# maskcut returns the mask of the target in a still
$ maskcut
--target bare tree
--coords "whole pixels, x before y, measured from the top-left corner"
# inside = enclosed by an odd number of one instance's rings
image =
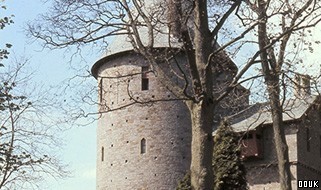
[[[76,1],[54,0],[51,11],[33,24],[29,25],[30,35],[44,41],[44,46],[50,48],[63,48],[91,44],[104,50],[108,44],[108,37],[123,35],[128,38],[134,50],[144,56],[150,65],[151,71],[156,73],[161,78],[164,85],[175,95],[178,100],[184,100],[191,114],[192,128],[192,149],[191,180],[192,186],[196,189],[213,189],[213,173],[211,168],[213,145],[212,137],[214,111],[228,94],[239,85],[241,78],[250,67],[257,63],[262,63],[263,74],[268,88],[273,115],[275,119],[275,138],[277,143],[280,163],[280,179],[283,185],[288,183],[288,177],[287,162],[281,163],[281,160],[288,160],[286,154],[287,149],[282,128],[282,111],[280,101],[280,94],[279,77],[281,73],[288,40],[292,34],[309,27],[313,27],[319,22],[318,17],[313,17],[310,13],[315,13],[319,10],[318,2],[310,0],[302,4],[286,1],[278,1],[274,3],[270,1],[236,1],[228,0],[220,1],[192,0],[184,1],[176,0],[160,1],[126,0],[106,1],[88,0]],[[238,45],[237,50],[241,49],[245,43],[251,43],[259,46],[240,70],[228,68],[226,51],[232,46]],[[173,82],[161,63],[166,62],[179,52],[184,52],[186,57],[186,67],[180,70],[178,77],[184,81],[184,85],[178,85]],[[242,25],[229,39],[219,46],[217,42],[224,32],[236,22]],[[273,16],[282,17],[281,29],[275,31],[273,27],[267,28],[265,23]],[[230,79],[223,86],[216,80],[223,68],[229,70]],[[178,51],[161,51],[157,49],[159,39],[165,40],[166,46]],[[259,36],[258,40],[251,39],[240,42],[249,33]],[[274,58],[277,50],[278,60]],[[282,185],[283,189],[289,188]],[[228,21],[233,24],[227,25]],[[269,7],[273,8],[271,13]]]
[[[61,145],[57,133],[59,129],[53,115],[49,115],[50,109],[54,108],[48,99],[48,94],[44,91],[34,88],[30,82],[31,74],[25,71],[25,67],[28,61],[24,59],[12,61],[8,65],[3,63],[3,59],[9,59],[9,53],[8,48],[11,48],[12,44],[6,44],[4,49],[0,50],[0,147],[0,189],[36,189],[40,187],[41,180],[48,176],[64,178],[68,176],[65,166],[61,164],[59,159],[50,151]],[[12,16],[6,16],[0,19],[0,31],[8,25],[13,23]],[[6,9],[6,6],[1,2],[1,9]],[[12,56],[10,59],[13,60]]]
[[[213,88],[221,86],[217,80],[213,80],[220,75],[222,68],[229,70],[224,52],[225,48],[241,39],[259,23],[255,23],[247,27],[234,38],[220,47],[217,44],[217,38],[222,28],[229,17],[240,5],[242,1],[224,1],[208,6],[207,1],[169,1],[165,4],[160,1],[106,1],[102,2],[96,1],[55,1],[51,14],[43,16],[42,21],[35,25],[29,25],[29,30],[32,36],[44,40],[44,45],[50,48],[62,48],[74,45],[79,46],[83,44],[102,42],[104,48],[107,37],[119,35],[127,35],[130,40],[133,49],[141,54],[148,60],[151,70],[161,77],[164,84],[178,99],[184,100],[191,114],[192,128],[192,151],[191,178],[192,186],[196,189],[213,189],[212,157],[213,151],[213,143],[212,138],[214,110],[223,98],[238,85],[238,81],[248,68],[255,63],[258,53],[236,74],[236,69],[230,69],[230,79],[223,89],[215,92]],[[165,53],[157,50],[157,41],[162,35],[169,39],[166,46],[179,50],[175,52],[185,52],[187,71],[179,73],[185,81],[185,85],[179,86],[172,82],[166,71],[158,63],[166,61],[170,57],[161,57]],[[170,52],[165,54],[171,57],[176,55]],[[177,15],[173,17],[163,16],[168,14]],[[172,8],[167,10],[167,6]],[[170,28],[169,32],[165,31]]]
[[[225,46],[219,47],[216,42],[218,35],[226,20],[240,5],[241,1],[223,1],[221,5],[224,9],[218,9],[212,5],[212,15],[208,16],[208,8],[207,1],[169,1],[165,4],[160,1],[146,1],[134,0],[129,2],[124,0],[114,1],[97,1],[93,0],[79,1],[54,1],[54,5],[51,13],[42,17],[42,21],[35,25],[28,25],[31,35],[45,41],[44,45],[50,48],[63,48],[72,45],[79,46],[83,44],[102,42],[104,48],[108,36],[127,35],[130,40],[133,49],[141,54],[148,60],[151,70],[161,77],[164,84],[178,99],[184,100],[190,111],[192,124],[192,155],[191,172],[192,186],[196,189],[213,189],[212,157],[213,151],[213,143],[212,138],[214,109],[225,96],[237,86],[237,81],[254,62],[254,58],[236,76],[236,70],[230,72],[233,79],[229,81],[228,87],[215,93],[214,86],[220,86],[214,78],[219,76],[219,74],[225,66],[220,62],[214,61],[220,58],[226,61],[227,57],[223,51],[228,45],[242,38],[255,24],[244,31]],[[182,87],[173,82],[159,63],[165,62],[177,52],[185,52],[187,63],[186,72],[179,73],[180,77],[185,79],[185,83]],[[169,39],[166,46],[179,50],[177,51],[164,53],[170,57],[162,57],[164,52],[157,50],[157,41],[163,35],[165,39]],[[216,22],[215,26],[211,26],[212,22]],[[167,16],[174,13],[175,17]],[[173,8],[167,11],[167,7]],[[165,31],[170,28],[169,33]]]
[[[0,135],[0,189],[37,189],[41,187],[41,181],[45,178],[49,176],[56,178],[63,178],[69,176],[65,165],[63,165],[53,150],[61,145],[58,135],[60,129],[57,127],[54,114],[51,110],[54,106],[48,100],[48,94],[44,91],[38,90],[30,85],[30,74],[25,75],[24,67],[27,62],[21,62],[14,65],[14,63],[1,69],[0,99],[0,118],[1,122]],[[27,82],[29,88],[25,88]]]
[[[295,60],[295,56],[291,55],[293,45],[304,41],[305,30],[315,26],[319,23],[321,18],[320,13],[321,3],[313,0],[301,1],[273,1],[259,0],[257,1],[245,1],[249,8],[249,9],[253,11],[253,17],[251,18],[247,16],[247,20],[244,22],[257,20],[260,22],[256,31],[258,48],[260,52],[260,60],[265,83],[267,87],[268,96],[273,122],[274,140],[277,154],[279,173],[280,188],[286,190],[291,189],[291,176],[288,152],[288,147],[286,141],[282,114],[284,105],[283,104],[286,98],[286,90],[284,87],[282,92],[281,87],[283,87],[282,78],[281,76],[291,71],[289,65],[293,66],[295,64],[287,62],[287,60]],[[291,36],[296,36],[295,42],[290,40]]]

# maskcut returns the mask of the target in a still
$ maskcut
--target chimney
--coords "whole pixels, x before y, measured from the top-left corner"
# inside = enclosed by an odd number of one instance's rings
[[[295,97],[300,98],[304,98],[311,95],[311,91],[310,84],[311,77],[309,75],[305,75],[296,73],[295,76],[294,93]]]

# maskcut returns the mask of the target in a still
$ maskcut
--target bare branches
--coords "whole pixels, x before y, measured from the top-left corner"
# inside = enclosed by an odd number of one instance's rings
[[[184,101],[190,110],[194,136],[199,142],[194,144],[193,151],[199,153],[200,157],[196,158],[200,167],[195,169],[196,163],[193,167],[192,176],[194,185],[198,183],[196,178],[209,179],[202,175],[201,169],[211,174],[209,165],[204,166],[199,163],[210,162],[198,158],[209,158],[204,147],[212,146],[205,137],[212,132],[213,126],[214,111],[221,101],[225,98],[243,82],[264,76],[275,117],[279,117],[277,121],[281,127],[282,117],[280,102],[280,78],[291,36],[309,27],[314,26],[321,21],[320,14],[313,17],[310,16],[321,8],[317,0],[298,1],[297,5],[291,1],[251,0],[236,1],[228,0],[211,2],[206,0],[192,1],[169,0],[165,3],[161,1],[128,0],[102,1],[94,0],[72,1],[56,0],[51,15],[45,15],[39,24],[28,26],[32,36],[42,40],[50,47],[67,47],[72,45],[95,44],[99,43],[105,45],[109,37],[118,36],[117,40],[122,38],[123,44],[132,45],[131,49],[121,50],[99,61],[99,66],[107,67],[95,73],[99,79],[113,81],[118,84],[124,84],[127,78],[140,76],[140,71],[135,69],[149,65],[150,72],[157,77],[164,90],[174,96],[166,97],[146,97],[142,89],[132,89],[128,80],[127,89],[127,96],[118,104],[105,100],[103,94],[108,91],[104,87],[105,82],[101,82],[100,88],[100,102],[86,94],[81,101],[94,105],[99,105],[101,114],[112,111],[125,109],[129,106],[138,105],[150,105],[162,101]],[[236,43],[255,45],[250,48],[251,52],[239,72],[227,54]],[[106,65],[110,57],[114,59],[125,58],[120,60],[130,66],[135,72],[124,73],[120,71],[114,76]],[[246,72],[256,63],[261,63],[261,73],[256,76],[242,79]],[[219,47],[218,42],[224,31],[232,31],[223,44]],[[125,57],[130,54],[139,57],[135,63]],[[168,19],[168,14],[178,14],[176,18]],[[241,46],[236,51],[242,52],[249,51]],[[202,189],[211,189],[208,185],[201,184]],[[179,79],[179,84],[174,82],[173,76]],[[81,109],[80,114],[87,116],[85,111]],[[224,79],[219,79],[222,75],[228,76]],[[285,100],[286,93],[284,87],[283,94]],[[167,4],[174,5],[168,8]]]
[[[137,0],[133,0],[133,4],[135,5],[136,9],[141,17],[142,17],[144,21],[147,26],[148,30],[148,43],[147,48],[153,48],[154,44],[154,31],[153,33],[154,28],[151,21],[143,11],[141,6],[138,5]],[[133,23],[132,21],[131,19],[131,23]],[[136,23],[135,26],[136,28]],[[128,8],[128,5],[127,6]],[[133,28],[133,25],[132,26]]]
[[[38,117],[44,117],[41,112],[37,112],[37,101],[33,101],[31,97],[21,89],[20,85],[28,78],[22,77],[20,71],[24,65],[24,63],[8,73],[11,73],[6,76],[4,72],[2,72],[0,88],[0,121],[0,139],[1,143],[0,148],[0,189],[33,188],[37,188],[37,183],[42,179],[44,174],[56,177],[66,177],[68,173],[58,160],[50,153],[48,153],[49,149],[51,151],[53,147],[58,145],[58,129],[53,127],[48,123],[39,122]],[[47,107],[41,107],[43,112]]]
[[[211,31],[213,37],[218,35],[218,33],[226,21],[234,11],[236,9],[240,6],[241,2],[241,0],[236,0],[231,6],[228,10],[228,11],[224,13],[224,14],[220,20],[212,31],[212,33]]]
[[[115,35],[126,34],[126,30],[127,24],[121,21],[125,16],[120,2],[118,1],[74,1],[64,1],[56,0],[50,14],[44,15],[37,22],[29,24],[27,29],[30,35],[44,41],[44,46],[52,48],[62,48],[71,45],[79,45],[94,42],[100,40],[104,41],[106,37]]]

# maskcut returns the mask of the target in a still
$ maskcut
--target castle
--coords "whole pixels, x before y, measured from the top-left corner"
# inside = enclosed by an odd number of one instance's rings
[[[191,124],[189,112],[182,100],[178,100],[163,84],[160,78],[153,71],[144,57],[134,51],[126,36],[118,35],[110,46],[105,56],[96,62],[92,68],[92,72],[98,82],[99,106],[100,114],[97,131],[97,190],[157,189],[162,190],[175,189],[178,182],[189,169],[191,158]],[[217,107],[215,120],[217,124],[220,118],[240,111],[246,107],[245,111],[231,117],[233,123],[232,127],[238,132],[248,132],[247,138],[242,139],[245,145],[242,152],[248,171],[249,186],[253,189],[275,189],[277,185],[277,174],[276,161],[270,124],[266,118],[255,124],[247,123],[260,118],[256,115],[263,107],[249,106],[249,92],[244,88],[240,86]],[[309,102],[303,112],[290,119],[287,131],[287,139],[289,143],[294,185],[297,179],[308,179],[315,178],[320,180],[321,166],[321,135],[321,115],[312,116],[318,118],[309,123],[311,133],[294,123],[304,118],[306,113],[318,113],[309,109],[321,110],[317,105],[319,98]],[[224,85],[230,81],[237,69],[234,63],[226,56],[222,55],[218,60],[224,67],[220,76],[212,80],[218,80],[220,85],[216,88],[218,93],[224,89]],[[169,63],[161,63],[165,71],[177,85],[182,85],[183,81],[173,73],[178,69],[174,65],[178,62],[183,65],[186,60],[183,53],[179,52]],[[160,32],[155,39],[155,48],[165,53],[168,49],[167,36]],[[313,158],[308,157],[302,144],[310,142],[309,148],[310,152],[319,150],[320,154],[313,154]],[[319,159],[319,163],[314,163],[313,159]],[[260,179],[255,177],[262,175]]]
[[[182,178],[189,169],[191,157],[191,124],[189,112],[182,100],[175,100],[175,96],[163,86],[159,78],[149,71],[148,64],[144,57],[131,50],[122,51],[122,45],[125,41],[116,40],[122,44],[114,44],[113,54],[110,54],[95,63],[92,70],[99,83],[100,117],[97,132],[97,145],[98,149],[97,162],[97,189],[101,190],[112,189],[175,189],[178,180]],[[184,57],[179,57],[180,61],[184,61]],[[228,108],[226,108],[224,112],[228,112]],[[115,51],[116,46],[119,51]],[[240,88],[240,91],[245,89]]]
[[[97,132],[97,145],[98,149],[97,162],[97,189],[101,190],[112,189],[160,189],[164,190],[175,189],[178,180],[182,178],[189,169],[191,157],[191,124],[189,112],[182,100],[175,100],[175,96],[162,84],[160,80],[149,68],[148,63],[143,56],[134,52],[124,38],[118,37],[111,46],[109,54],[95,63],[92,69],[93,75],[98,79],[99,87],[100,115]],[[223,84],[232,79],[231,74],[226,72],[234,72],[229,69],[218,79]],[[233,101],[234,104],[248,104],[248,97],[240,98],[239,102]],[[229,106],[221,109],[218,113],[225,114],[231,111]],[[185,59],[183,55],[178,55],[175,60],[184,63]],[[179,84],[181,80],[172,75],[173,80]],[[242,92],[247,90],[239,86],[236,91]],[[229,66],[235,68],[237,67],[229,60],[226,64],[233,64]],[[159,50],[167,46],[158,46]]]

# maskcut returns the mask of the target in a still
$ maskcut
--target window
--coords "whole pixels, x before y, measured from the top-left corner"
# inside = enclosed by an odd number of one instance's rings
[[[144,137],[141,141],[140,146],[140,152],[141,154],[145,154],[146,152],[146,141]]]
[[[320,158],[321,156],[321,134],[319,137],[319,144],[320,148],[319,146],[320,151],[319,149],[320,153]]]
[[[142,76],[141,85],[142,83],[141,89],[144,90],[148,90],[149,88],[149,80],[148,73],[149,67],[147,66],[143,66],[142,69]]]
[[[99,84],[99,93],[100,103],[102,103],[103,97],[103,78],[101,78]]]
[[[307,147],[307,151],[310,152],[310,141],[311,137],[310,136],[310,132],[309,128],[306,128],[306,139]]]
[[[104,147],[102,147],[101,150],[101,161],[104,161]]]

